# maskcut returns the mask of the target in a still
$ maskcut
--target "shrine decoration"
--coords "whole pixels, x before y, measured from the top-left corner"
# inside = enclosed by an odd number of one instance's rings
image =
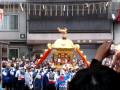
[[[57,39],[53,44],[49,43],[48,43],[47,47],[48,45],[48,49],[38,61],[37,64],[38,65],[42,64],[46,58],[47,58],[50,53],[52,53],[53,57],[52,59],[55,65],[56,62],[58,65],[58,66],[62,64],[64,67],[64,64],[70,63],[73,64],[75,63],[73,59],[74,59],[75,55],[73,52],[77,52],[83,61],[86,65],[88,68],[90,65],[89,59],[88,61],[87,59],[80,49],[80,45],[79,44],[75,44],[71,41],[73,40],[68,39],[67,36],[67,28],[58,28],[58,31],[62,33],[62,38]]]

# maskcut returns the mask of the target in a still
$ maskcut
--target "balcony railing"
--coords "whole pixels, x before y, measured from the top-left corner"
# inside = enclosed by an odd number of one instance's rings
[[[111,11],[110,9],[112,4],[111,0],[0,0],[0,3],[5,12],[10,11],[12,12],[21,10],[22,11],[26,11],[27,15],[34,16],[81,16],[90,15],[88,16],[92,15],[97,14],[102,16],[107,15],[112,12]],[[43,2],[56,2],[54,3],[41,3]],[[65,3],[67,2],[71,2],[74,1],[74,3]],[[81,3],[77,3],[77,1],[83,2]],[[60,2],[65,2],[63,3],[58,3]],[[35,3],[35,2],[39,2],[40,3]],[[86,2],[89,1],[91,2]]]

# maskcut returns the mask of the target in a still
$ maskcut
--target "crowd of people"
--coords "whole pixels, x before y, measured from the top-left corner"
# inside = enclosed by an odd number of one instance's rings
[[[79,68],[76,69],[68,68],[67,69],[63,68],[59,69],[51,67],[51,65],[47,62],[44,63],[44,64],[37,66],[39,65],[36,66],[34,61],[26,60],[3,60],[2,63],[2,87],[6,89],[7,90],[118,90],[120,89],[119,85],[120,81],[120,74],[119,76],[120,70],[120,52],[116,52],[118,53],[114,54],[115,56],[114,60],[106,58],[105,60],[104,58],[109,55],[109,51],[111,44],[110,42],[105,42],[104,44],[99,47],[94,58],[91,63],[90,67],[85,67],[83,66],[83,62],[80,61],[78,64]],[[83,67],[85,68],[80,68]]]
[[[46,61],[41,65],[36,65],[35,62],[27,59],[21,60],[23,59],[18,59],[14,60],[3,60],[2,63],[2,87],[6,89],[7,90],[67,90],[68,83],[72,78],[77,71],[78,69],[79,68],[73,69],[69,67],[65,67],[68,65],[66,64],[65,66],[64,64],[62,68],[56,68],[49,62],[51,61]],[[84,64],[80,59],[80,62],[78,63],[81,69],[84,68],[83,65]]]

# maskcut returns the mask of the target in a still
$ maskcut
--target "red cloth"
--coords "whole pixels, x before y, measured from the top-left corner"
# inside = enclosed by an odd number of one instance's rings
[[[49,81],[49,84],[55,84],[55,81]]]
[[[62,81],[64,81],[64,76],[60,76],[59,80]]]
[[[119,22],[120,22],[120,8],[118,11],[118,15],[116,21]]]

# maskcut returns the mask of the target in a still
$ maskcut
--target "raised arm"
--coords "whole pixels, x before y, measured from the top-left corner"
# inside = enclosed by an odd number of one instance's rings
[[[112,42],[109,42],[107,41],[105,42],[98,48],[94,58],[99,61],[102,62],[102,60],[110,54],[111,53],[109,53]]]

